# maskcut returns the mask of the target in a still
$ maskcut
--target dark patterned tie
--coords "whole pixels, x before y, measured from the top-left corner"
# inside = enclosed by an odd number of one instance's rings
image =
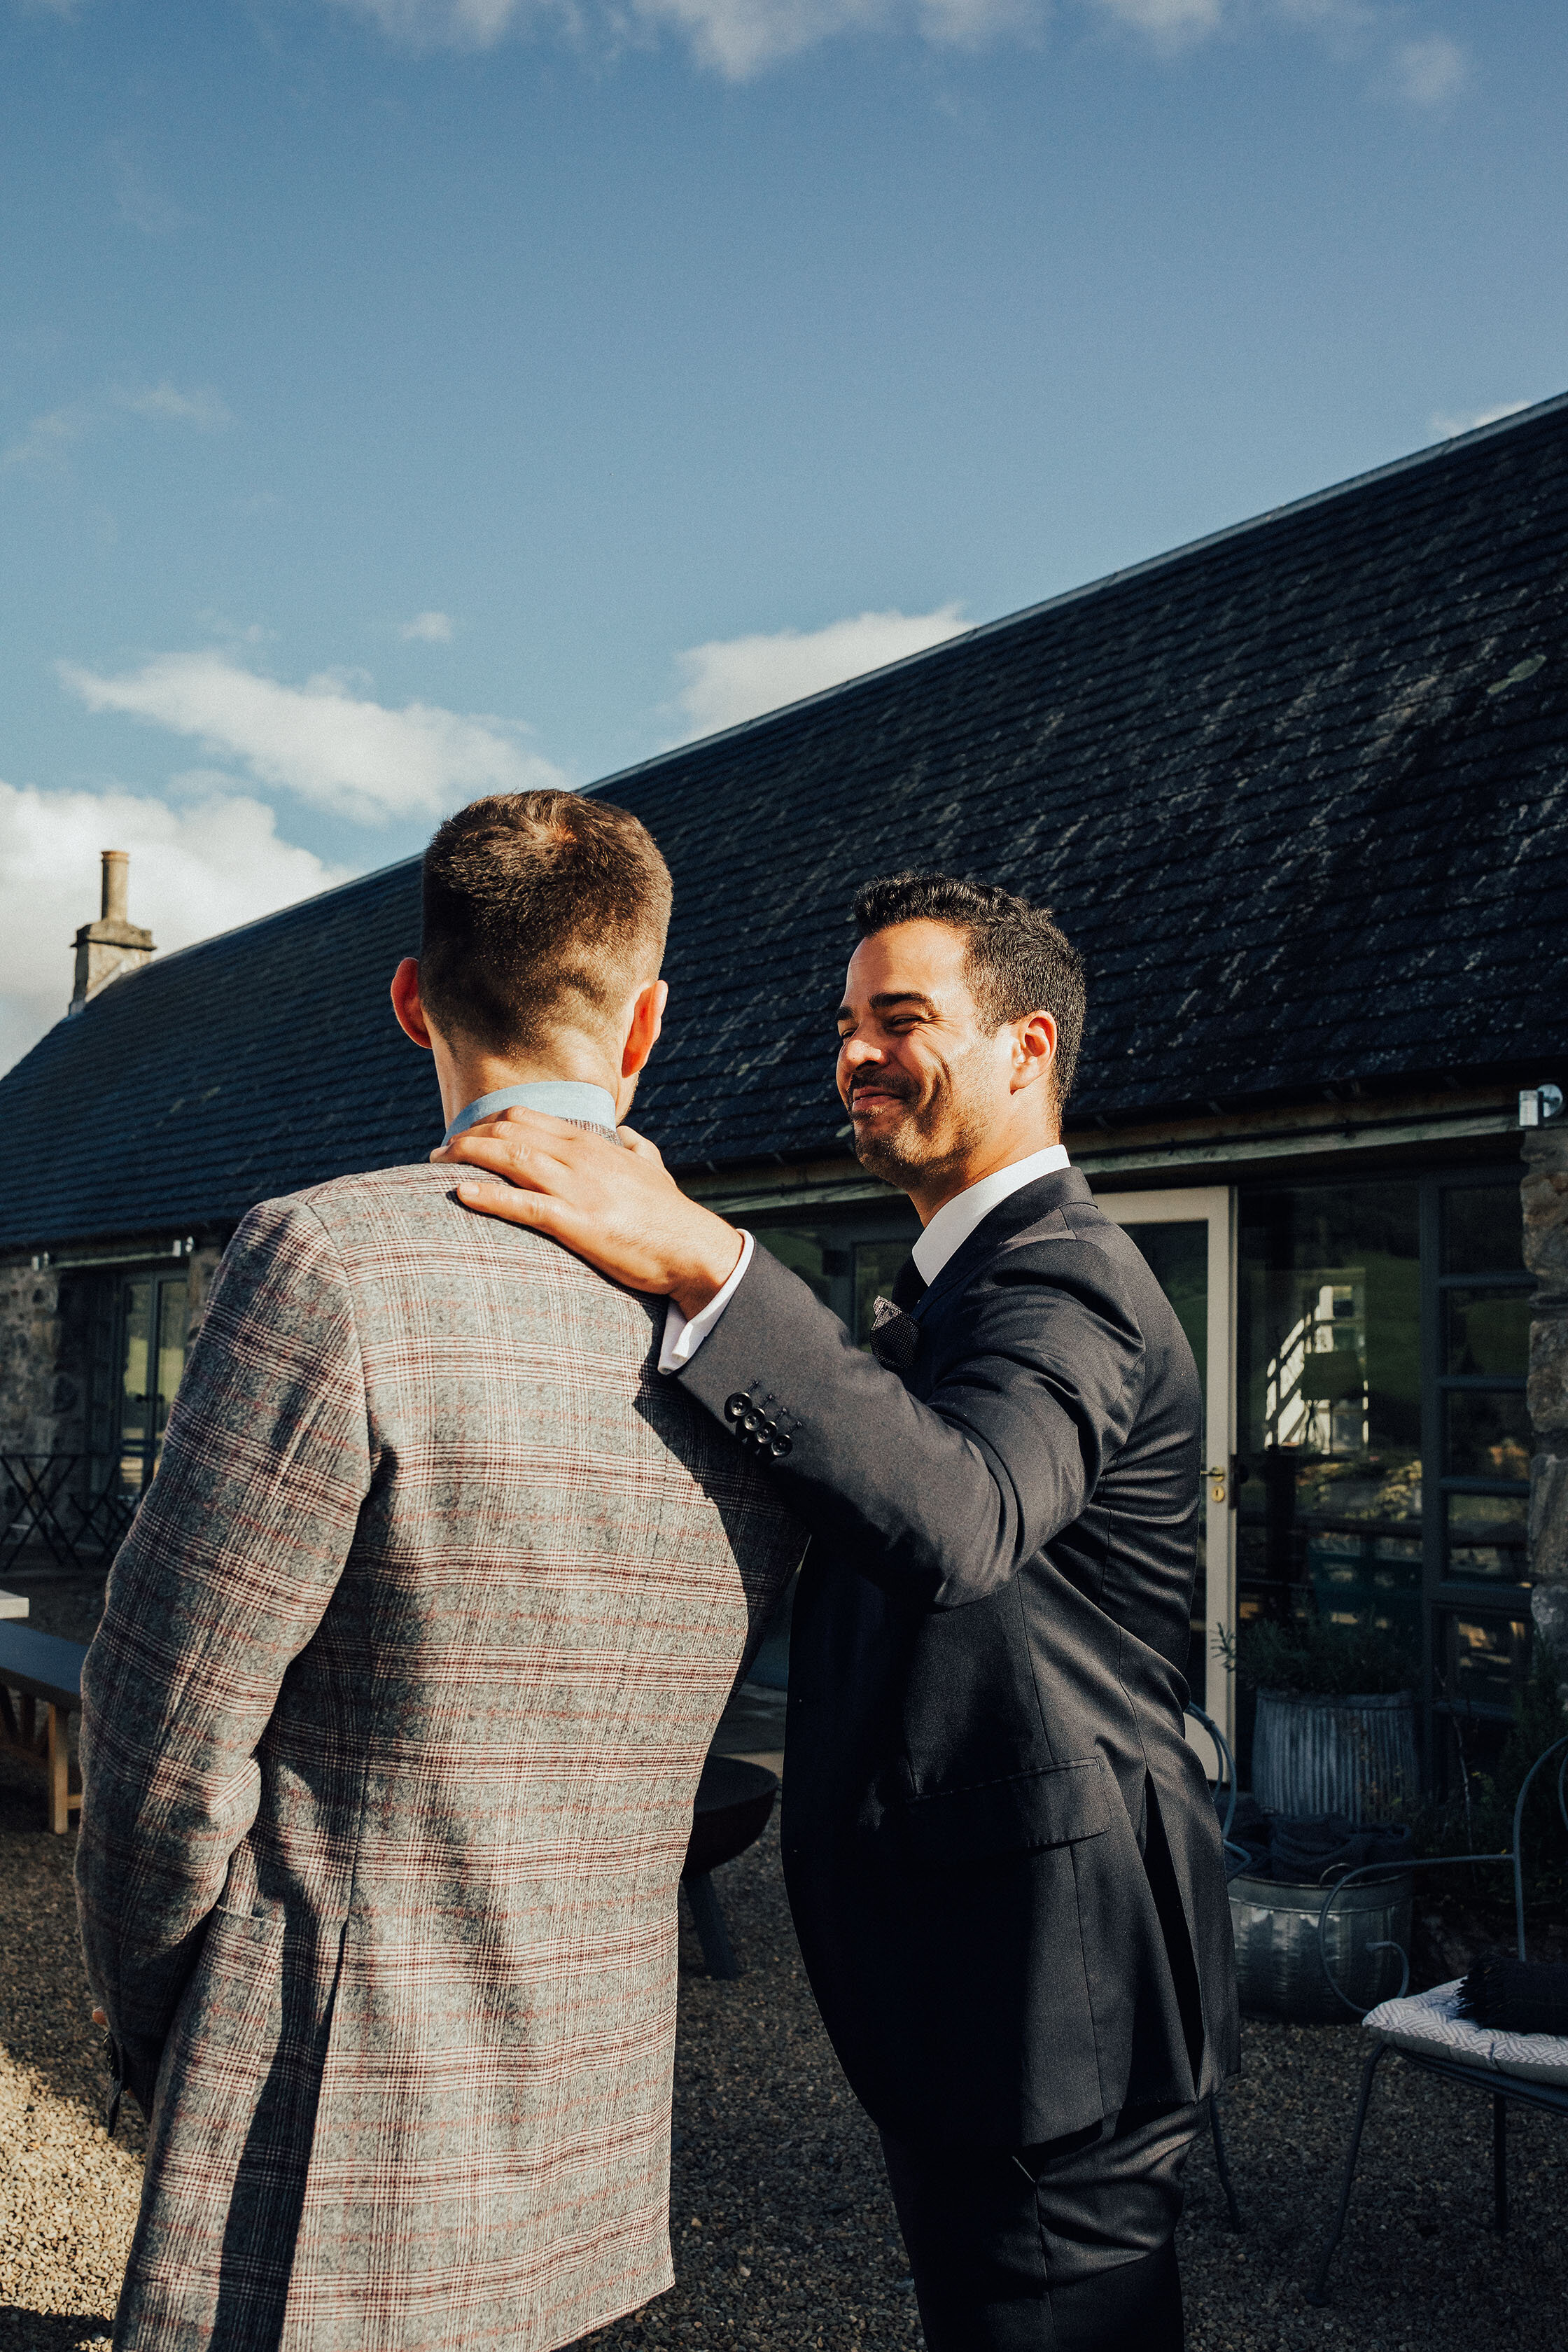
[[[899,1268],[891,1286],[891,1297],[878,1296],[874,1303],[873,1327],[869,1339],[870,1351],[884,1367],[902,1375],[911,1369],[920,1345],[920,1327],[909,1311],[917,1304],[928,1287],[910,1255]]]

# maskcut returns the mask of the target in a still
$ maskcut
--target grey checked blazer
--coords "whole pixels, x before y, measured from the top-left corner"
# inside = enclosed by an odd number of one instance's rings
[[[759,1473],[656,1368],[662,1308],[611,1286],[550,1242],[457,1207],[450,1172],[421,1165],[334,1183],[253,1212],[227,1252],[173,1414],[161,1467],[118,1560],[83,1676],[84,1807],[77,1876],[89,1978],[153,2115],[145,2187],[113,2340],[138,2352],[550,2351],[668,2285],[668,2147],[676,1985],[676,1894],[699,1770],[747,1641],[800,1554],[803,1539]]]

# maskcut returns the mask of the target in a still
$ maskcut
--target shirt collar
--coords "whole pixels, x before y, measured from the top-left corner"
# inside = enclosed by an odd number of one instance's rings
[[[580,1081],[543,1080],[509,1086],[489,1092],[464,1107],[447,1127],[444,1139],[447,1143],[473,1125],[516,1105],[615,1133],[616,1129],[616,1103],[607,1089]]]
[[[932,1217],[913,1245],[911,1255],[921,1278],[929,1285],[990,1212],[1025,1185],[1070,1165],[1067,1147],[1058,1144],[1045,1149],[990,1174],[947,1202]]]

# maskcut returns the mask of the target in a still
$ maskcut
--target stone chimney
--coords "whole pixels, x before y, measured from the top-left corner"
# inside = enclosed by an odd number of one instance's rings
[[[102,867],[100,918],[80,928],[75,937],[75,977],[68,1015],[79,1015],[89,1001],[114,979],[142,965],[155,950],[152,933],[127,919],[129,854],[107,849],[101,853]]]

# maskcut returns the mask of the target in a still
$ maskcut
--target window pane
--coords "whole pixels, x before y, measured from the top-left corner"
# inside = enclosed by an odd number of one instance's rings
[[[872,1328],[875,1298],[879,1295],[890,1295],[895,1277],[910,1254],[910,1243],[903,1239],[858,1244],[855,1250],[855,1337],[861,1347],[867,1344]]]
[[[1527,1497],[1452,1494],[1446,1498],[1448,1575],[1457,1578],[1521,1581],[1526,1572]]]
[[[159,1287],[159,1318],[156,1393],[153,1400],[154,1433],[160,1444],[184,1369],[187,1319],[188,1283],[183,1279],[163,1282]]]
[[[1184,1221],[1180,1223],[1139,1223],[1124,1228],[1141,1252],[1175,1312],[1194,1353],[1206,1404],[1207,1342],[1207,1223]]]
[[[1525,1288],[1505,1291],[1462,1288],[1445,1293],[1447,1326],[1446,1370],[1452,1374],[1524,1376],[1528,1370],[1530,1294]]]
[[[118,1329],[121,1285],[117,1279],[101,1276],[89,1277],[89,1450],[96,1458],[93,1469],[94,1491],[100,1491],[105,1475],[102,1458],[111,1455],[118,1439],[121,1378],[121,1365],[114,1348]]]
[[[127,1284],[124,1295],[124,1323],[121,1347],[120,1433],[121,1442],[128,1444],[145,1440],[149,1427],[149,1375],[152,1347],[152,1324],[154,1293],[151,1281],[137,1281]]]
[[[1530,1628],[1521,1621],[1500,1619],[1467,1619],[1456,1617],[1447,1620],[1445,1649],[1447,1660],[1446,1696],[1458,1708],[1472,1706],[1507,1709],[1526,1669]]]
[[[1450,1391],[1445,1399],[1447,1432],[1445,1467],[1448,1475],[1528,1482],[1531,1448],[1531,1431],[1526,1399],[1522,1392]]]
[[[1398,1639],[1413,1657],[1419,1654],[1421,1640],[1422,1548],[1420,1538],[1358,1534],[1347,1528],[1308,1535],[1306,1545],[1308,1576],[1318,1617],[1340,1623],[1369,1623]]]
[[[1208,1228],[1206,1221],[1177,1222],[1142,1222],[1123,1227],[1145,1259],[1178,1318],[1194,1357],[1207,1416],[1207,1334]],[[1186,1675],[1194,1696],[1203,1704],[1207,1688],[1206,1512],[1199,1515]]]
[[[831,1306],[831,1276],[826,1262],[830,1254],[827,1235],[821,1230],[807,1228],[762,1228],[756,1231],[756,1242],[806,1284],[823,1304]]]
[[[1330,1615],[1367,1619],[1407,1642],[1414,1661],[1420,1644],[1421,1454],[1419,1215],[1415,1183],[1243,1191],[1239,1254],[1237,1550],[1241,1615],[1288,1618],[1315,1607]]]
[[[1443,1271],[1449,1275],[1515,1271],[1522,1264],[1522,1231],[1520,1184],[1511,1181],[1504,1185],[1453,1188],[1445,1194],[1445,1241]]]

